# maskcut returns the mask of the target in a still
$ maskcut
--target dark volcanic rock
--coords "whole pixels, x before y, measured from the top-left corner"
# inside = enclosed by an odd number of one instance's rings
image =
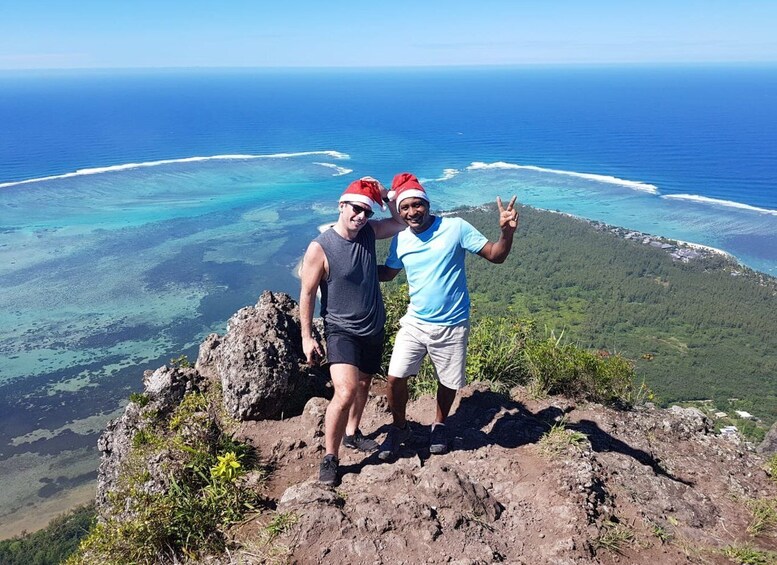
[[[763,441],[758,445],[758,452],[764,455],[769,456],[777,454],[777,422],[768,431]]]
[[[239,420],[256,420],[278,418],[305,402],[300,397],[315,383],[321,382],[310,371],[305,363],[302,349],[298,305],[288,294],[264,291],[255,307],[241,308],[228,322],[227,332],[223,337],[212,333],[201,346],[196,366],[200,374],[222,383],[224,406],[230,415]]]
[[[453,449],[443,455],[429,454],[430,425],[436,410],[434,396],[423,396],[407,403],[413,437],[394,462],[382,462],[376,454],[340,449],[340,483],[336,489],[317,484],[318,466],[325,451],[323,432],[327,401],[320,397],[324,373],[310,370],[303,361],[297,305],[288,295],[264,292],[256,306],[242,309],[230,321],[226,335],[211,334],[201,347],[196,369],[163,367],[145,376],[145,396],[128,405],[122,417],[110,423],[98,444],[102,453],[96,501],[102,518],[130,518],[144,500],[135,493],[164,493],[188,462],[178,443],[214,447],[220,433],[250,444],[270,473],[257,472],[245,483],[266,501],[254,517],[229,529],[230,552],[198,561],[215,565],[276,562],[311,563],[509,563],[539,565],[726,563],[725,548],[749,546],[772,550],[777,544],[772,531],[752,534],[753,504],[777,499],[777,483],[764,472],[764,459],[743,439],[717,434],[710,419],[698,409],[675,407],[665,410],[649,405],[622,411],[557,397],[535,398],[527,388],[515,387],[508,396],[491,391],[486,383],[473,383],[460,391],[447,425]],[[381,442],[392,419],[386,410],[386,384],[376,379],[360,425],[363,432]],[[768,454],[777,450],[777,431],[772,430],[760,450]],[[134,471],[135,482],[129,490],[122,476]],[[238,427],[223,417],[225,411],[242,420]],[[143,432],[157,434],[156,439],[142,444]],[[186,425],[172,425],[187,413]],[[190,391],[203,393],[182,402]],[[564,432],[552,443],[554,428]],[[277,531],[267,543],[270,524]]]

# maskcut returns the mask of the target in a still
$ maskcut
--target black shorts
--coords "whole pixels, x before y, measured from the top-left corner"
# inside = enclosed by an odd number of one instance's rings
[[[384,333],[383,329],[377,334],[370,336],[358,336],[331,326],[326,329],[327,359],[329,364],[341,363],[355,366],[362,372],[368,374],[375,374],[380,372],[383,349]]]

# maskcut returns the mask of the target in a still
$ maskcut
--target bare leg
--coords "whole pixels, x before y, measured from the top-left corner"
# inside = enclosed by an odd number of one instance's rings
[[[450,412],[451,408],[456,396],[457,390],[446,387],[438,382],[437,393],[436,395],[437,403],[435,423],[444,423]]]
[[[326,453],[338,456],[339,450],[346,427],[351,409],[356,400],[359,380],[359,373],[358,368],[352,365],[338,363],[330,365],[330,373],[335,390],[334,395],[327,408],[325,419],[325,437]]]
[[[407,378],[399,378],[388,375],[388,383],[389,387],[387,396],[393,419],[393,424],[397,427],[404,428],[406,424],[406,408],[409,396]]]
[[[348,435],[354,435],[359,426],[368,397],[373,375],[366,374],[360,371],[355,398],[350,410],[345,433]]]

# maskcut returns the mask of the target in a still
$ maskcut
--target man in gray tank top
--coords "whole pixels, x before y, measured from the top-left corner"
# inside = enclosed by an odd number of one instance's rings
[[[316,364],[323,359],[323,352],[312,332],[312,320],[317,290],[321,290],[321,314],[324,320],[327,356],[335,392],[325,415],[325,435],[326,453],[319,468],[319,481],[329,486],[338,483],[339,448],[341,444],[364,451],[377,450],[378,443],[361,435],[359,424],[367,399],[372,377],[380,368],[383,345],[385,311],[378,282],[375,240],[389,238],[405,228],[405,224],[400,222],[394,204],[390,206],[393,218],[369,220],[377,206],[382,207],[387,191],[374,179],[366,177],[350,184],[339,200],[339,214],[337,222],[310,243],[303,259],[301,274],[300,312],[303,348],[308,364]]]

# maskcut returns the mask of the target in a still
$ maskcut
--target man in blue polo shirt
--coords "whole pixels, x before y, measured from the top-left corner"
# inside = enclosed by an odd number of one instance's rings
[[[493,263],[503,263],[510,251],[518,218],[514,195],[506,209],[498,196],[500,236],[496,242],[491,242],[462,218],[433,216],[429,210],[429,198],[416,177],[407,172],[395,176],[389,198],[394,198],[400,217],[409,226],[394,237],[385,265],[379,267],[379,280],[384,281],[392,280],[404,267],[408,281],[410,301],[407,312],[400,322],[401,327],[396,336],[388,373],[388,396],[393,422],[378,454],[381,460],[396,458],[402,444],[411,439],[411,432],[406,420],[406,406],[408,399],[407,377],[417,375],[425,355],[429,355],[438,378],[436,414],[431,430],[430,452],[434,454],[447,453],[448,437],[445,431],[445,422],[458,390],[466,384],[465,368],[470,304],[463,260],[467,252],[477,254]]]

